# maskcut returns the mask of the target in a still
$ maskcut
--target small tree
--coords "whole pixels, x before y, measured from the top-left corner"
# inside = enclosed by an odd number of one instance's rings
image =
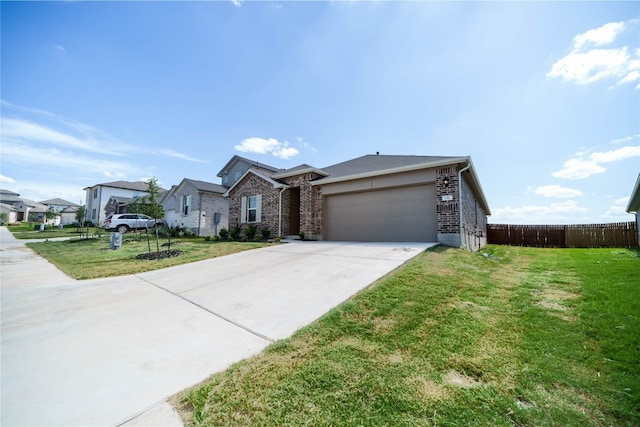
[[[49,207],[45,213],[44,212],[46,222],[51,221],[60,216],[60,214],[55,208],[51,207]]]
[[[138,198],[131,203],[128,208],[129,212],[141,213],[147,215],[155,220],[164,218],[165,210],[158,202],[160,195],[160,188],[157,183],[157,180],[154,176],[147,181],[149,195]],[[155,231],[156,243],[158,258],[159,260],[159,242],[158,227],[154,227]]]
[[[84,226],[86,222],[86,207],[84,206],[80,206],[77,210],[76,212],[75,219],[80,228],[80,236],[82,239],[83,235],[83,232]],[[87,238],[88,236],[88,227],[87,229]]]

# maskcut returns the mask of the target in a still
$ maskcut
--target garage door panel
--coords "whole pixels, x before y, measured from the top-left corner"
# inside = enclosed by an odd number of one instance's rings
[[[437,229],[435,199],[435,187],[431,185],[416,186],[327,196],[325,200],[327,240],[382,241],[437,241]]]

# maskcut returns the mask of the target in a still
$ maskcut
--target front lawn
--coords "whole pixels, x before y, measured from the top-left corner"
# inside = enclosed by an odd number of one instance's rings
[[[153,260],[138,259],[137,255],[169,250],[167,246],[158,246],[168,243],[167,239],[161,239],[157,246],[155,236],[150,235],[148,241],[145,233],[128,233],[124,235],[121,248],[116,250],[110,250],[110,233],[102,231],[100,237],[85,239],[74,238],[70,240],[27,243],[28,246],[55,265],[66,274],[75,279],[89,279],[139,273],[231,254],[242,251],[266,246],[268,243],[252,242],[225,242],[212,240],[208,241],[202,238],[188,238],[172,239],[171,250],[178,250],[184,253],[176,257]]]
[[[639,426],[640,422],[640,251],[619,249],[545,249],[491,246],[481,254],[441,247],[426,252],[292,336],[274,344],[255,357],[241,362],[173,398],[187,425],[207,426],[354,425],[423,426]]]

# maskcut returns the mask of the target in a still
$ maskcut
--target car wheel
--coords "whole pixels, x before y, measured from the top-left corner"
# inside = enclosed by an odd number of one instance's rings
[[[122,234],[125,234],[128,230],[128,226],[124,225],[120,225],[117,227],[117,231]]]

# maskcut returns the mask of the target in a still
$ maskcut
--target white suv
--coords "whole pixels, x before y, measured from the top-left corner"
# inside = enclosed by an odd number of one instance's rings
[[[161,220],[156,220],[144,214],[115,214],[107,216],[102,225],[104,229],[112,231],[113,230],[117,231],[123,234],[130,230],[150,228],[163,223]]]

